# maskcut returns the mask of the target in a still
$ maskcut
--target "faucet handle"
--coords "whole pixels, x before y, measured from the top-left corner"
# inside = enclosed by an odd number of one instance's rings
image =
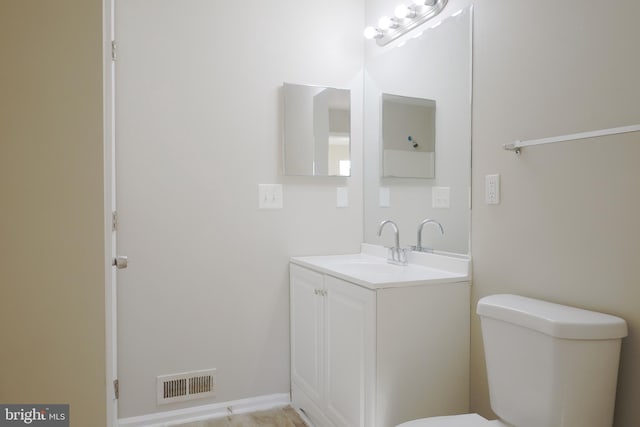
[[[410,252],[410,248],[404,247],[406,248],[397,248],[398,261],[400,265],[407,265],[408,263],[408,253]]]
[[[386,247],[387,251],[387,261],[391,262],[391,261],[395,259],[394,252],[395,254],[395,247]]]
[[[411,249],[407,248],[393,247],[388,247],[388,253],[387,262],[392,264],[399,265],[403,266],[408,264],[407,255]]]

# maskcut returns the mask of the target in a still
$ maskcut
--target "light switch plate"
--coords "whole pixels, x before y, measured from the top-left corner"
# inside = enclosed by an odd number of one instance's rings
[[[259,209],[282,209],[283,205],[283,190],[281,184],[259,184]]]
[[[344,208],[348,207],[348,188],[346,187],[337,187],[336,190],[336,207],[340,208]]]
[[[387,187],[380,187],[379,190],[379,206],[382,207],[390,207],[390,189]]]
[[[450,187],[432,187],[432,208],[450,208]]]

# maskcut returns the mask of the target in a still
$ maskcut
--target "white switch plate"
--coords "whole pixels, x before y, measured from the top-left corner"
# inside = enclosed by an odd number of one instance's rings
[[[450,187],[432,187],[432,208],[450,208]]]
[[[379,190],[379,206],[382,207],[390,207],[390,189],[387,187],[380,187]]]
[[[348,188],[346,187],[337,187],[336,190],[336,206],[339,208],[344,208],[348,207]]]
[[[486,204],[500,204],[500,174],[494,174],[492,175],[485,175],[485,200]]]
[[[259,184],[259,209],[281,209],[283,206],[283,190],[281,184]]]

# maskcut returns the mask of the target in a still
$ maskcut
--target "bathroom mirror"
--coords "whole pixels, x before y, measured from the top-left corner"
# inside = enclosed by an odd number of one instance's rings
[[[446,233],[442,235],[437,227],[426,226],[422,233],[422,244],[437,251],[468,255],[470,251],[471,124],[472,64],[472,24],[473,10],[470,6],[459,11],[443,10],[448,17],[425,24],[420,33],[413,32],[383,49],[373,44],[367,47],[364,78],[364,239],[366,243],[389,245],[393,243],[391,233],[377,236],[378,226],[382,220],[391,219],[399,225],[401,246],[416,245],[418,224],[427,217],[441,222]],[[426,107],[434,107],[433,147],[426,137],[400,130],[396,137],[401,149],[406,151],[405,159],[395,159],[394,172],[385,171],[388,161],[385,151],[394,147],[388,142],[387,130],[391,121],[391,127],[403,127],[403,115],[392,119],[385,116],[384,110],[391,100],[403,100],[406,104],[421,99]],[[413,160],[409,136],[421,147],[432,149],[433,166],[427,166],[412,177],[402,177],[397,170],[409,171],[420,167],[403,161]]]
[[[384,93],[382,97],[381,139],[382,143],[382,177],[419,178],[435,178],[435,133],[436,101],[431,99],[417,98],[394,95]]]
[[[350,176],[351,163],[350,154],[350,90],[285,83],[283,87],[284,101],[284,175],[323,176]]]

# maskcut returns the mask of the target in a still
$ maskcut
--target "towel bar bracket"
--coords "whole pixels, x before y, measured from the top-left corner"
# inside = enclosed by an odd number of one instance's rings
[[[520,141],[517,141],[514,143],[503,144],[503,149],[517,153],[515,154],[520,154],[521,152],[521,148],[516,146]]]

